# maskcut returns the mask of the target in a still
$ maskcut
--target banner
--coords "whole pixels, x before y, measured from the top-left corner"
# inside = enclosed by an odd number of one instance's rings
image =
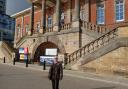
[[[19,54],[24,53],[24,48],[19,48],[19,53],[21,53]]]
[[[52,56],[40,56],[40,62],[42,62],[46,61],[46,63],[52,64],[54,59],[56,58]]]
[[[49,56],[53,56],[57,55],[57,48],[46,48],[45,53],[45,55]]]
[[[24,54],[22,53],[27,54],[28,54],[28,47],[24,48],[19,48],[19,53],[22,54],[20,53]]]

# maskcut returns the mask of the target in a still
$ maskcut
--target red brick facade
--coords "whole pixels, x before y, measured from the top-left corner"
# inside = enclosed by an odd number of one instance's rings
[[[106,26],[111,25],[109,26],[116,24],[122,24],[127,22],[128,20],[128,0],[124,0],[125,2],[124,1],[125,6],[124,4],[125,12],[125,17],[124,15],[125,19],[125,20],[121,22],[116,22],[115,17],[116,16],[115,13],[115,0],[104,0],[105,8],[105,24]],[[91,12],[90,10],[91,13],[90,18],[91,16],[91,21],[92,23],[96,23],[97,21],[96,22],[97,17],[96,19],[97,15],[96,17],[96,10],[97,6],[96,3],[97,5],[97,0],[92,0],[90,1],[91,3],[90,2],[91,8]]]
[[[121,22],[119,22],[117,23],[115,19],[115,0],[104,0],[103,3],[104,1],[105,9],[105,24],[103,24],[107,26],[111,25],[109,26],[114,26],[114,24],[118,24],[118,25],[127,23],[128,19],[128,0],[124,0],[125,2],[125,7],[124,5],[125,9],[125,20]],[[84,20],[89,21],[90,18],[90,22],[91,22],[95,24],[97,24],[97,0],[90,0],[92,1],[85,0],[87,1],[80,0],[80,5],[82,9],[83,7],[84,14],[86,15]],[[72,0],[71,4],[69,1],[61,4],[62,11],[63,9],[64,11],[64,21],[65,25],[67,23],[71,23],[74,18],[75,14],[75,0]],[[21,32],[23,32],[22,36],[26,35],[27,33],[25,29],[26,25],[28,24],[30,29],[30,21],[31,23],[30,18],[31,14],[30,13],[31,9],[30,8],[29,13],[24,14],[25,12],[20,14],[20,15],[16,17],[16,29],[17,31],[17,26],[20,25],[23,31]],[[41,25],[39,26],[42,26],[42,8],[37,9],[39,10],[35,10],[34,23],[34,32],[37,33],[36,31],[37,23]],[[49,7],[46,11],[46,22],[47,24],[47,19],[49,15],[53,17],[52,18],[53,20],[52,25],[54,25],[56,21],[55,22],[56,18],[55,11],[55,6],[51,7]],[[23,23],[24,25],[24,26],[22,25]],[[16,38],[18,39],[17,36]]]

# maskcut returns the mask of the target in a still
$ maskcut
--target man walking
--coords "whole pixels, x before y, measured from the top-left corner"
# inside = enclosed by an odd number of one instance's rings
[[[63,76],[63,70],[62,65],[59,61],[58,63],[58,59],[56,56],[55,59],[49,70],[49,77],[48,75],[49,78],[52,82],[52,89],[59,89],[59,80],[62,80]]]

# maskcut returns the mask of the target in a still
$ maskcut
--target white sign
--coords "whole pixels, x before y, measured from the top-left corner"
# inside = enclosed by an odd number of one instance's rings
[[[49,55],[54,56],[52,55],[57,55],[57,48],[46,48],[45,53],[45,55]]]
[[[53,64],[53,60],[56,58],[52,56],[40,56],[40,62],[42,62],[46,61],[46,62],[51,64],[52,62]]]

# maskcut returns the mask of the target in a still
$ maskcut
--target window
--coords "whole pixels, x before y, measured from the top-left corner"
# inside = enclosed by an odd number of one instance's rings
[[[39,32],[40,28],[40,23],[38,22],[36,26],[36,31]]]
[[[19,38],[21,35],[21,27],[18,23],[17,29],[18,33],[17,31],[17,37]]]
[[[104,3],[100,2],[97,4],[97,24],[104,24],[105,22],[105,16]]]
[[[63,9],[61,12],[61,16],[60,21],[61,26],[64,25],[64,19],[65,17]]]
[[[52,27],[52,17],[50,16],[48,16],[48,28]]]
[[[116,20],[117,22],[122,21],[124,21],[124,0],[117,0],[115,1],[115,5],[116,11],[115,9],[116,15]]]
[[[25,28],[26,32],[30,31],[29,30],[29,25],[27,24]]]
[[[81,10],[80,13],[80,19],[83,20],[85,19],[85,15],[84,10]]]

